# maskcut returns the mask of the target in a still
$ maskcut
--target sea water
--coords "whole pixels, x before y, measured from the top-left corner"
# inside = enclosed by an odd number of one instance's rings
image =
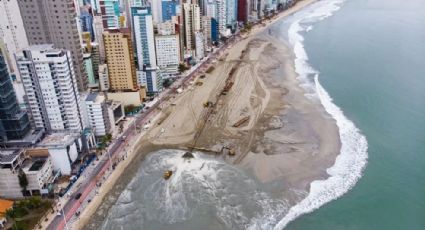
[[[315,92],[322,92],[323,100],[329,96],[349,120],[355,123],[360,134],[366,137],[368,145],[368,153],[367,164],[358,183],[344,194],[327,193],[338,200],[327,203],[312,213],[305,215],[288,224],[290,220],[308,207],[316,207],[323,203],[323,198],[315,201],[308,200],[300,207],[293,210],[293,216],[287,216],[280,222],[279,229],[285,225],[289,229],[425,229],[425,2],[421,0],[400,1],[396,0],[348,0],[344,2],[339,1],[325,0],[313,6],[312,11],[323,6],[323,11],[316,13],[331,16],[323,20],[319,17],[304,17],[300,24],[290,24],[297,35],[292,35],[292,43],[299,59],[296,65],[309,74],[309,79],[319,80]],[[365,142],[356,135],[350,141],[359,141],[354,148],[363,152]],[[364,163],[365,155],[358,165],[344,166],[352,169]],[[359,171],[355,170],[351,178],[357,180]],[[348,188],[340,180],[341,187]],[[344,128],[340,127],[341,135]]]

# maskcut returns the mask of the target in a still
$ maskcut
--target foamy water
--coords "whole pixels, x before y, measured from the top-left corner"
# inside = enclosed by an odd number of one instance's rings
[[[248,176],[245,172],[214,157],[196,153],[193,159],[182,159],[184,152],[179,150],[161,150],[150,155],[142,164],[137,175],[119,197],[116,204],[112,207],[102,229],[117,229],[125,225],[125,229],[138,229],[143,228],[156,229],[182,229],[198,228],[205,225],[207,229],[217,229],[219,225],[226,229],[271,229],[275,223],[284,216],[277,214],[276,209],[281,213],[287,211],[289,206],[286,202],[272,198],[264,191],[259,183]],[[163,180],[162,173],[166,170],[172,170],[173,173],[169,180]]]
[[[288,223],[302,215],[313,211],[326,203],[336,199],[341,196],[352,188],[360,178],[363,170],[367,163],[367,140],[350,120],[345,117],[342,110],[332,102],[332,99],[326,91],[320,84],[319,79],[319,74],[308,62],[308,56],[303,43],[304,39],[301,33],[305,33],[313,29],[313,24],[330,16],[335,12],[340,9],[343,0],[331,0],[327,1],[320,1],[307,10],[299,13],[293,17],[299,18],[292,23],[288,31],[289,41],[293,47],[296,56],[295,65],[296,71],[299,75],[299,80],[301,85],[307,92],[306,96],[314,100],[319,100],[326,110],[336,121],[339,131],[342,146],[341,151],[332,167],[326,171],[331,176],[325,180],[321,180],[312,182],[308,196],[290,209],[283,219],[278,222],[274,229],[282,229],[286,227]]]

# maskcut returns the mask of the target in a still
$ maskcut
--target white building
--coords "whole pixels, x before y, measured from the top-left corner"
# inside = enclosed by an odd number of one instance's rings
[[[103,65],[99,65],[99,72],[98,70],[99,82],[100,90],[103,91],[108,91],[110,87],[109,80],[108,69],[107,64],[101,64]]]
[[[52,45],[33,45],[16,54],[16,59],[24,87],[28,100],[30,111],[36,128],[43,128],[48,131],[68,131],[81,132],[86,125],[82,116],[80,96],[78,89],[70,52],[59,49],[54,49]]]
[[[54,171],[60,171],[62,175],[71,175],[72,169],[71,164],[77,160],[80,150],[81,152],[82,141],[79,133],[62,133],[58,132],[46,136],[38,145],[39,148],[43,148],[47,150],[52,160],[53,168]]]
[[[53,174],[53,168],[51,159],[49,155],[37,156],[32,156],[28,154],[27,155],[23,149],[2,149],[0,152],[0,196],[8,198],[23,198],[22,189],[19,183],[19,174],[24,173],[28,181],[27,190],[30,195],[38,195],[47,193],[47,185],[52,182]]]
[[[216,4],[217,8],[216,17],[218,25],[218,29],[220,33],[226,33],[227,28],[226,25],[227,21],[226,12],[226,0],[216,0]]]
[[[157,58],[157,63],[162,73],[162,77],[166,78],[174,74],[178,74],[178,68],[180,61],[180,44],[179,35],[173,34],[175,35],[159,35],[155,36],[155,42]]]
[[[99,93],[90,93],[86,98],[85,103],[89,122],[90,126],[94,131],[95,137],[105,136],[103,135],[110,134],[113,130],[114,126],[111,126],[111,119],[109,118],[108,107],[106,100],[104,95]]]
[[[205,54],[205,46],[204,41],[205,41],[203,33],[199,31],[195,32],[195,54],[196,58],[198,61],[204,58]]]

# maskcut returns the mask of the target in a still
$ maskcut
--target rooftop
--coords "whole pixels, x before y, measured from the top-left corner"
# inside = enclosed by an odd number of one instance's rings
[[[39,144],[40,147],[65,147],[73,143],[79,136],[79,134],[77,133],[70,133],[72,132],[67,133],[63,132],[58,132],[60,133],[53,133],[46,136]]]
[[[0,152],[0,164],[9,164],[13,162],[23,151],[22,149],[1,149]]]
[[[93,93],[89,93],[87,96],[85,101],[92,102],[100,103],[104,102],[105,98],[103,94],[94,92]]]
[[[7,210],[13,207],[14,202],[9,200],[0,199],[0,217],[3,217]]]

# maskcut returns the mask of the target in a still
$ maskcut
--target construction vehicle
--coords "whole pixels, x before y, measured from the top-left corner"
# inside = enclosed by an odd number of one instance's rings
[[[213,107],[215,105],[210,101],[206,101],[208,102],[204,102],[203,105],[205,108],[209,107]]]
[[[163,177],[166,181],[167,180],[172,176],[173,172],[170,170],[168,170],[164,172]]]

